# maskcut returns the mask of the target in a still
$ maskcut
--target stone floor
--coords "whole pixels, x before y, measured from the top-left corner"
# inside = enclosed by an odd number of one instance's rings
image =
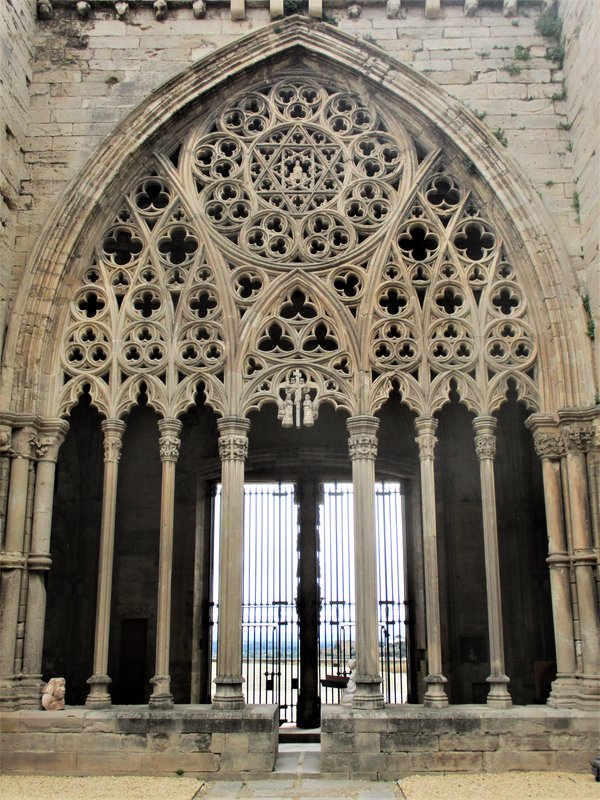
[[[496,774],[444,774],[414,775],[391,782],[376,782],[322,778],[320,771],[320,743],[284,743],[279,744],[279,756],[274,774],[266,780],[205,782],[189,776],[157,777],[113,776],[107,777],[80,777],[0,775],[0,800],[137,800],[155,798],[162,800],[600,800],[600,787],[591,773],[539,772],[515,772]]]
[[[257,781],[203,782],[187,777],[68,777],[46,776],[0,776],[0,797],[4,800],[127,800],[148,800],[153,797],[162,800],[600,800],[600,787],[591,774],[575,773],[521,772],[490,774],[415,775],[393,782],[370,783],[365,781],[331,780],[302,777],[281,772],[275,779]],[[311,768],[312,755],[305,759],[288,752],[281,769],[291,768],[295,757],[297,770]]]

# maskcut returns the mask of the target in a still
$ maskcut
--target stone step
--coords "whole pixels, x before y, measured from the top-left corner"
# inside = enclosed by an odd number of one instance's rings
[[[279,740],[280,744],[309,744],[320,743],[321,737],[321,728],[309,729],[302,729],[295,726],[286,726],[279,729]]]

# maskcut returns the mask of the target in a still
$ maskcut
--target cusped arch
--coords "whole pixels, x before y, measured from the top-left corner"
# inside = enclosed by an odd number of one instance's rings
[[[563,276],[569,272],[566,256],[552,234],[552,224],[537,196],[493,137],[465,108],[431,81],[373,47],[326,25],[298,16],[261,29],[197,63],[158,89],[114,131],[62,196],[37,243],[17,299],[6,342],[1,404],[10,410],[49,415],[67,412],[73,394],[59,410],[52,359],[63,324],[65,306],[71,300],[76,280],[92,257],[93,245],[110,208],[115,204],[125,175],[129,181],[144,160],[151,158],[154,142],[180,139],[192,115],[208,108],[215,93],[227,84],[228,91],[245,85],[253,71],[268,73],[271,69],[299,65],[304,72],[336,74],[339,84],[364,88],[365,95],[378,95],[407,119],[407,127],[440,144],[456,163],[474,163],[480,178],[479,184],[503,211],[497,222],[504,240],[513,242],[513,251],[519,251],[519,270],[539,348],[536,387],[526,380],[522,390],[543,411],[589,403],[592,392],[591,375],[578,353],[590,351],[583,324],[571,307]],[[215,389],[215,407],[221,413],[231,413],[221,389]],[[187,385],[175,408],[185,409],[194,393]],[[88,208],[87,215],[73,218],[72,207]],[[386,378],[377,381],[371,396],[380,395]],[[352,410],[362,414],[369,409],[360,406]]]

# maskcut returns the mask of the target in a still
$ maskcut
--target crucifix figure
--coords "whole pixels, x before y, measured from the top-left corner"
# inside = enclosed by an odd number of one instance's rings
[[[281,385],[280,389],[285,395],[279,398],[278,407],[279,405],[278,417],[281,421],[283,427],[301,427],[302,423],[305,427],[311,427],[314,423],[316,416],[316,409],[310,393],[310,389],[301,371],[296,369],[289,380]]]

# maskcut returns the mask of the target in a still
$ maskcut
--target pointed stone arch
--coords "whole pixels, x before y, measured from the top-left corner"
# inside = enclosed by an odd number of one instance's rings
[[[590,351],[582,321],[570,305],[563,277],[568,271],[566,257],[552,233],[552,225],[537,196],[489,132],[456,101],[428,79],[369,45],[346,35],[325,24],[297,16],[262,29],[194,65],[156,91],[115,130],[61,198],[35,248],[11,320],[6,344],[2,404],[13,411],[52,415],[60,412],[53,354],[64,322],[65,307],[74,294],[77,280],[92,259],[93,244],[117,202],[124,175],[129,183],[142,164],[150,162],[157,141],[164,152],[177,143],[193,116],[204,112],[226,85],[229,92],[247,83],[253,73],[267,75],[275,65],[310,71],[326,66],[343,88],[351,83],[371,94],[380,95],[381,105],[390,106],[405,120],[406,128],[432,151],[441,146],[452,173],[477,186],[485,207],[490,207],[492,196],[502,212],[493,215],[497,231],[519,256],[519,274],[539,348],[536,380],[540,410],[551,412],[560,407],[584,405],[592,396],[590,372],[580,354]],[[73,218],[73,206],[88,208],[88,214]],[[475,165],[477,178],[468,175],[467,161]],[[186,407],[187,396],[170,409]]]

